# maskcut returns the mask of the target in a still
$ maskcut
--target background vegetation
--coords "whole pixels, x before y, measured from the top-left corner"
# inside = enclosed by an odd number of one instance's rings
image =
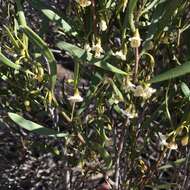
[[[189,79],[190,65],[190,13],[190,2],[186,0],[78,0],[32,0],[28,1],[14,0],[0,0],[0,139],[0,189],[66,189],[70,190],[87,189],[94,189],[101,176],[109,175],[112,180],[112,187],[117,190],[132,189],[190,189],[189,151],[190,99]]]

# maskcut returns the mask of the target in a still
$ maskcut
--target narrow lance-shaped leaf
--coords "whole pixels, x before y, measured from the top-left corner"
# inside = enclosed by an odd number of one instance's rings
[[[147,7],[145,7],[141,13],[141,15],[142,15],[147,12],[151,9],[162,0],[153,0],[152,2],[147,5]]]
[[[186,98],[189,98],[190,96],[190,90],[188,86],[183,82],[182,81],[181,88],[181,89]]]
[[[91,61],[93,56],[92,55],[91,53],[85,51],[85,50],[74,45],[63,41],[61,41],[56,44],[56,45],[59,49],[67,51],[70,55],[78,59],[80,59],[84,61],[87,60],[87,61]]]
[[[60,16],[59,15],[53,8],[47,5],[43,2],[40,0],[33,0],[30,2],[32,6],[36,9],[41,11],[50,21],[55,22],[57,26],[61,28],[64,32],[69,33],[67,32],[71,32],[72,35],[75,36],[77,35],[77,32],[72,31],[72,29],[71,25],[67,22]]]
[[[4,25],[5,31],[6,29],[7,35],[8,35],[10,40],[18,52],[20,49],[20,47],[17,41],[11,32],[9,28]]]
[[[20,65],[14,63],[0,52],[0,62],[1,62],[6,65],[14,69],[19,70],[21,68]]]
[[[156,76],[148,82],[152,83],[155,83],[163,81],[172,79],[173,78],[174,78],[190,73],[190,61],[187,62],[182,65],[178,66],[163,73]]]
[[[147,36],[145,41],[144,44],[145,49],[148,48],[149,41],[153,39],[153,38],[155,39],[163,32],[165,27],[171,25],[172,16],[174,15],[184,0],[172,0],[168,1],[164,1],[166,2],[161,1],[159,5],[156,8],[153,13],[151,25],[150,25],[148,30],[147,32]]]
[[[124,101],[124,98],[121,92],[114,82],[113,80],[111,81],[113,89],[116,95],[119,99],[120,101]]]
[[[50,49],[49,49],[47,44],[43,41],[41,37],[32,30],[31,28],[27,27],[22,27],[23,30],[33,43],[40,48],[41,51],[47,59],[50,67],[50,75],[51,89],[53,94],[53,92],[55,87],[56,81],[57,70],[56,61],[53,54]]]
[[[26,73],[27,74],[34,75],[34,73],[33,73],[29,70],[28,69],[24,69],[19,65],[15,63],[14,63],[0,52],[0,64],[2,61],[3,64],[16,70],[19,70]]]
[[[114,66],[103,60],[104,61],[98,61],[91,64],[96,65],[94,66],[99,67],[105,70],[115,73],[123,75],[129,75],[127,73],[121,70]]]
[[[129,0],[128,9],[128,13],[127,11],[128,15],[128,18],[130,27],[133,33],[135,32],[135,26],[134,15],[134,11],[136,7],[137,3],[138,0]]]
[[[59,48],[59,49],[67,51],[69,54],[75,58],[79,59],[83,61],[89,61],[90,63],[90,64],[94,65],[103,69],[111,72],[120,74],[124,75],[128,75],[127,73],[121,70],[114,66],[103,60],[101,60],[93,59],[93,57],[92,53],[87,52],[83,49],[71,44],[66,42],[61,41],[55,45]]]
[[[112,160],[111,156],[108,152],[105,147],[97,143],[92,143],[94,144],[90,144],[91,148],[99,153],[102,158],[104,159],[106,167],[109,168],[111,168],[112,164]]]
[[[119,100],[120,101],[124,101],[124,100],[123,96],[121,92],[114,82],[114,81],[110,79],[110,82],[116,95]]]
[[[21,0],[16,0],[17,11],[19,22],[20,25],[24,27],[28,25],[27,24],[24,12],[21,4]],[[23,43],[25,47],[26,50],[28,50],[28,38],[24,33],[23,38]]]
[[[10,113],[9,111],[8,115],[16,124],[25,129],[31,132],[34,132],[40,135],[43,135],[55,137],[64,137],[68,134],[64,133],[59,133],[56,131],[52,129],[47,128],[43,126],[29,120],[24,119],[24,118],[19,115],[15,113]]]

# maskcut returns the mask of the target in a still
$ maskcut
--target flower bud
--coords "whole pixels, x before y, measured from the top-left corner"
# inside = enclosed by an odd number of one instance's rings
[[[168,148],[172,150],[177,150],[178,148],[178,144],[177,146],[176,142],[173,141],[169,143],[165,146]]]
[[[103,19],[102,18],[99,24],[100,29],[101,31],[105,31],[107,29],[107,25],[105,20]]]
[[[182,146],[186,146],[188,144],[189,140],[189,136],[188,135],[184,136],[181,140],[181,142]]]
[[[89,0],[77,0],[77,2],[80,6],[84,8],[91,5],[91,1]]]
[[[133,48],[137,48],[140,47],[141,43],[142,38],[141,40],[138,30],[137,29],[133,37],[131,38],[129,38],[131,47]]]
[[[29,100],[25,100],[24,103],[26,110],[27,111],[31,111],[30,102]]]
[[[82,102],[83,100],[82,96],[81,98],[79,91],[78,90],[78,88],[74,94],[74,96],[71,96],[67,99],[72,103]]]
[[[123,3],[123,9],[122,7],[123,11],[124,12],[127,6],[128,2],[128,0],[123,0],[122,5]]]

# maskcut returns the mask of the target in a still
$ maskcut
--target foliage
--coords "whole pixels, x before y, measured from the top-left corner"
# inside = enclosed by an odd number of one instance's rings
[[[87,178],[98,173],[112,175],[115,189],[143,189],[147,188],[162,189],[188,189],[190,186],[188,174],[189,160],[189,86],[189,36],[189,18],[190,2],[186,0],[103,0],[63,1],[60,7],[51,6],[49,1],[36,0],[26,1],[18,0],[14,1],[8,0],[3,5],[1,20],[0,81],[1,86],[0,93],[0,112],[3,122],[11,125],[16,124],[28,132],[34,132],[49,139],[62,140],[63,144],[58,155],[65,161],[65,165],[72,169],[79,166],[81,174]],[[69,69],[74,63],[73,76],[59,82],[57,66],[61,63],[65,67],[64,59],[69,57]],[[65,189],[71,189],[72,182],[70,174],[66,173],[65,180]],[[81,85],[81,81],[85,81],[85,87]],[[82,188],[72,186],[72,189]]]

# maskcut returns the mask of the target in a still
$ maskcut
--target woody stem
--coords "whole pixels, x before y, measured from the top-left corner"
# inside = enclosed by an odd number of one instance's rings
[[[135,60],[134,73],[133,77],[134,83],[137,83],[137,76],[138,72],[139,60],[139,48],[137,48],[139,47],[135,48]]]
[[[97,23],[96,18],[96,10],[95,5],[96,7],[96,1],[95,0],[91,0],[92,6],[93,22],[93,30],[95,37],[97,33],[97,26],[96,28]]]

